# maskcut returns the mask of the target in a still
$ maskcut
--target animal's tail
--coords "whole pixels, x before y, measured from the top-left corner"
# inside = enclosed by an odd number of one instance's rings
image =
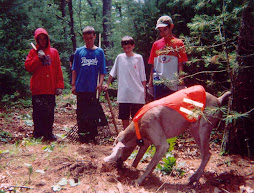
[[[221,96],[218,98],[218,100],[221,106],[223,104],[224,100],[226,100],[232,93],[229,91],[226,92]]]

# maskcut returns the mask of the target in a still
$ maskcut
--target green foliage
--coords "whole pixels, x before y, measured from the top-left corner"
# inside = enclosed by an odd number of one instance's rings
[[[158,164],[156,169],[161,171],[164,174],[169,174],[171,173],[173,168],[176,164],[176,160],[172,154],[171,153],[173,149],[174,151],[175,142],[176,144],[177,137],[172,138],[166,140],[170,146],[168,150],[168,154],[167,152],[164,159],[163,157],[163,164]],[[149,147],[141,160],[141,162],[149,158],[153,157],[156,151],[156,149],[154,145],[149,146]],[[133,159],[136,155],[137,153],[138,152],[134,151],[129,158],[129,159]],[[183,172],[180,168],[179,170],[179,174],[182,175]]]
[[[0,142],[2,142],[9,143],[7,142],[11,141],[11,137],[12,137],[10,133],[5,131],[0,130]]]
[[[152,146],[149,146],[141,161],[143,161],[148,158],[153,157],[156,151],[156,149],[154,145],[150,145]],[[172,152],[170,151],[174,150],[175,142],[176,144],[177,137],[172,138],[168,139],[167,140],[167,141],[170,147],[169,146],[168,152]],[[138,151],[135,151],[131,154],[130,159],[132,159],[136,156],[137,152]]]
[[[239,113],[235,111],[231,111],[230,113],[232,114],[224,115],[224,119],[223,120],[228,124],[232,124],[233,122],[239,120],[237,119],[242,119],[247,117],[250,115],[247,113]]]
[[[54,148],[56,144],[56,142],[53,142],[48,145],[43,147],[43,149],[45,152],[49,152],[49,153],[53,152]]]
[[[26,146],[24,147],[28,146],[32,146],[37,144],[41,144],[42,143],[42,139],[41,138],[37,139],[33,138],[23,138],[22,141],[15,142],[17,143],[15,144],[18,148],[19,145]]]
[[[170,153],[173,149],[174,150],[175,145],[176,143],[177,137],[175,137],[173,138],[167,139],[167,141],[170,146],[168,150]]]
[[[21,98],[20,93],[17,91],[15,92],[11,95],[5,94],[2,98],[1,102],[0,103],[4,109],[5,109],[10,106],[16,106],[14,107],[19,108],[23,107],[24,108],[29,107],[33,104],[32,103],[31,99],[27,99]]]
[[[26,54],[25,42],[23,40],[27,34],[27,30],[23,30],[23,26],[27,26],[27,14],[23,13],[23,9],[18,9],[21,7],[17,6],[22,4],[22,1],[9,1],[3,0],[5,1],[1,1],[0,24],[0,53],[1,57],[0,62],[1,60],[0,75],[0,95],[3,96],[6,94],[11,95],[18,91],[22,96],[22,97],[27,95],[26,89],[26,85],[27,77],[24,75],[28,74],[23,70],[23,65]]]
[[[39,27],[43,27],[48,31],[51,43],[52,46],[58,49],[63,66],[69,67],[68,58],[71,53],[71,45],[70,36],[64,36],[64,31],[67,35],[70,28],[63,28],[68,26],[68,22],[59,23],[59,17],[62,13],[58,10],[58,6],[52,0],[38,1],[10,0],[12,1],[2,0],[0,3],[0,51],[1,57],[0,61],[1,65],[0,70],[0,93],[1,99],[0,105],[5,107],[9,105],[16,105],[12,100],[9,104],[7,100],[12,98],[17,92],[21,95],[17,97],[24,100],[19,102],[25,106],[30,105],[25,103],[27,97],[30,93],[29,85],[30,79],[29,73],[25,71],[24,66],[25,59],[30,49],[31,49],[30,42],[34,42],[33,31]],[[68,82],[66,76],[64,82]],[[66,88],[68,88],[68,84],[65,84]]]
[[[169,153],[167,153],[165,158],[163,158],[164,165],[163,163],[163,165],[159,164],[157,166],[160,171],[164,174],[170,175],[173,170],[174,166],[175,168],[176,163],[176,159]]]
[[[196,84],[200,84],[204,86],[208,92],[216,95],[218,91],[226,88],[230,88],[230,70],[237,70],[235,55],[236,56],[235,50],[236,50],[238,30],[240,26],[239,18],[241,14],[244,4],[234,1],[225,1],[223,5],[219,5],[219,1],[213,1],[211,4],[200,2],[195,6],[196,12],[201,14],[196,14],[187,25],[190,29],[190,35],[187,39],[186,44],[190,62],[185,66],[185,70],[190,76],[184,80],[187,86]]]
[[[176,164],[176,160],[172,154],[171,155],[172,149],[173,151],[176,143],[177,137],[175,137],[173,138],[167,139],[167,141],[170,146],[168,150],[168,151],[163,159],[164,164],[159,164],[157,165],[157,169],[161,171],[164,174],[170,175],[170,173],[171,173],[173,169]]]
[[[135,41],[135,51],[143,56],[146,68],[147,80],[149,79],[150,67],[147,63],[153,42],[159,38],[159,33],[155,29],[157,19],[162,15],[168,15],[172,17],[174,24],[173,34],[184,41],[189,60],[184,66],[183,80],[186,86],[191,86],[197,84],[203,85],[209,93],[216,95],[220,92],[232,88],[232,80],[236,81],[237,74],[241,73],[237,59],[237,49],[241,17],[244,9],[250,1],[225,0],[221,1],[217,0],[205,1],[177,0],[149,0],[144,1],[128,0],[113,0],[112,5],[110,47],[105,49],[107,59],[114,60],[117,55],[123,51],[120,44],[121,38],[126,35],[132,36]],[[39,27],[43,27],[48,31],[52,47],[56,48],[59,52],[61,61],[64,78],[65,94],[70,90],[69,77],[69,64],[68,59],[72,52],[72,46],[69,23],[70,19],[67,6],[65,7],[64,12],[61,12],[61,1],[49,0],[40,1],[28,0],[0,0],[0,56],[0,106],[5,109],[11,106],[16,107],[31,107],[31,100],[26,98],[31,95],[29,87],[31,75],[24,68],[24,63],[29,50],[31,49],[30,42],[34,42],[33,31]],[[98,35],[103,32],[102,19],[103,21],[103,1],[97,0],[91,1],[73,1],[74,30],[76,35],[77,47],[83,46],[84,42],[82,38],[82,30],[86,25],[90,25],[94,27],[96,31],[97,37],[95,44],[98,45]],[[237,120],[247,117],[248,113],[243,113],[231,112],[228,116],[223,118],[227,123],[231,123]],[[113,106],[117,104],[113,101]],[[3,114],[0,116],[7,116]]]
[[[168,150],[168,151],[163,159],[163,163],[157,165],[156,170],[158,170],[162,172],[164,174],[169,175],[172,173],[173,169],[181,176],[185,173],[184,172],[181,168],[182,167],[175,167],[176,165],[176,160],[172,154],[171,153],[174,148],[177,138],[178,137],[174,137],[174,138],[167,139],[167,143],[168,142],[170,146]],[[153,157],[156,151],[156,149],[154,145],[151,145],[147,150],[142,159],[141,158],[141,162],[149,158]],[[133,159],[136,156],[137,152],[138,151],[134,151],[129,158],[129,159]]]
[[[197,2],[180,0],[163,0],[159,1],[153,0],[144,2],[140,1],[125,1],[112,0],[112,6],[111,37],[112,47],[106,50],[107,58],[113,60],[119,53],[123,52],[120,43],[121,38],[126,35],[130,35],[134,38],[136,46],[135,51],[143,55],[145,61],[147,62],[152,44],[158,37],[158,32],[154,29],[158,17],[166,14],[172,16],[174,23],[174,34],[178,37],[180,36],[185,42],[189,56],[190,62],[185,67],[186,71],[191,77],[185,79],[187,85],[200,84],[206,86],[209,91],[216,91],[228,87],[228,73],[206,73],[192,76],[195,72],[219,70],[227,70],[226,64],[221,41],[228,41],[229,48],[234,51],[236,43],[239,26],[239,18],[244,7],[244,3],[236,1],[226,1],[223,7],[220,1],[215,0],[208,3],[204,1]],[[60,3],[52,0],[38,1],[11,0],[13,1],[1,0],[0,29],[0,37],[1,41],[0,45],[1,59],[2,66],[0,68],[0,92],[1,96],[7,95],[12,96],[15,92],[19,92],[22,98],[30,94],[29,87],[29,83],[30,75],[24,69],[24,62],[30,48],[30,42],[34,41],[33,36],[34,30],[39,27],[43,27],[48,31],[52,46],[58,49],[62,63],[65,83],[65,88],[70,89],[68,72],[69,70],[68,58],[72,51],[68,12],[67,6],[65,9],[66,16],[62,17]],[[73,1],[75,29],[78,47],[84,45],[81,32],[85,25],[90,25],[94,26],[98,34],[103,32],[102,25],[102,1],[95,0],[93,1]],[[210,59],[216,54],[222,54],[222,61],[215,65],[211,63]],[[226,38],[222,33],[220,34],[219,30],[226,32]],[[146,66],[147,75],[149,75],[149,66]],[[231,64],[235,64],[234,59],[230,59]],[[98,37],[95,42],[98,46]],[[231,56],[236,56],[233,52]],[[237,70],[237,65],[233,68]]]

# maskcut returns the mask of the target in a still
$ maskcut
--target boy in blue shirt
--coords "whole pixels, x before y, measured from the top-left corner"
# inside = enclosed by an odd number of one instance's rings
[[[86,45],[81,47],[77,49],[75,53],[74,58],[72,69],[72,93],[77,95],[77,114],[78,130],[80,142],[84,142],[95,141],[96,134],[98,136],[97,126],[101,126],[106,125],[107,122],[104,113],[100,104],[96,98],[96,90],[101,91],[104,78],[106,71],[106,65],[104,53],[102,49],[94,45],[94,42],[96,37],[94,27],[88,26],[83,29],[83,38],[86,44]],[[99,75],[99,83],[97,86],[97,79]]]

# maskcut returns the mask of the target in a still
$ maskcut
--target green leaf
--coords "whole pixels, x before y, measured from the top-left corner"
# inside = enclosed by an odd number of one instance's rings
[[[62,139],[65,139],[66,137],[66,135],[64,134],[56,134],[56,136]]]
[[[9,153],[9,150],[2,150],[4,151],[0,151],[0,154],[7,153]]]

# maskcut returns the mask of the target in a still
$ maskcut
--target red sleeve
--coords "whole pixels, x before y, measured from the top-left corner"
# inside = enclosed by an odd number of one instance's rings
[[[154,60],[156,51],[156,47],[154,42],[151,50],[149,59],[148,64],[154,64]]]
[[[37,70],[40,65],[40,60],[37,53],[34,49],[32,49],[30,50],[25,62],[25,69],[29,72],[33,72],[33,73]]]

